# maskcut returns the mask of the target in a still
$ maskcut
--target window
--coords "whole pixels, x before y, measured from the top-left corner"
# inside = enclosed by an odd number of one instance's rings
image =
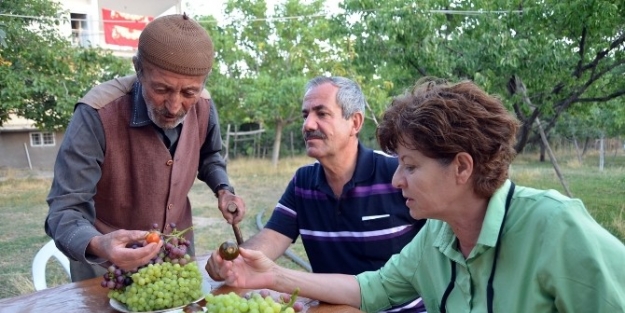
[[[75,45],[84,47],[89,46],[88,35],[87,15],[85,14],[74,13],[70,13],[71,24],[72,30],[72,40]]]
[[[43,133],[39,132],[32,132],[34,133],[30,133],[30,136],[31,146],[35,147],[38,146],[54,146],[55,144],[55,137],[53,132],[47,132]]]

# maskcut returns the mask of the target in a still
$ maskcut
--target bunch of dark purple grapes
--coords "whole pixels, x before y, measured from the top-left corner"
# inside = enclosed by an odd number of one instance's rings
[[[134,272],[129,271],[125,271],[119,268],[115,265],[108,266],[107,272],[103,275],[103,279],[100,286],[111,289],[121,289],[128,285],[132,284],[132,278],[130,277]]]
[[[141,268],[148,266],[150,264],[161,264],[164,262],[169,262],[173,264],[179,264],[183,266],[192,261],[192,257],[187,252],[191,242],[184,237],[185,233],[192,228],[192,226],[181,231],[177,230],[175,222],[169,224],[173,231],[169,234],[164,234],[158,231],[158,223],[153,223],[151,232],[146,236],[148,240],[141,245],[145,244],[151,241],[149,238],[157,234],[164,243],[159,253],[146,264],[137,268],[127,271],[123,270],[115,265],[109,266],[104,276],[100,286],[114,290],[123,288],[133,283],[131,275],[137,272]],[[140,247],[141,244],[134,244],[130,246],[134,249]]]
[[[171,237],[173,238],[165,239],[165,243],[162,250],[151,262],[154,263],[171,262],[169,263],[184,265],[188,263],[191,259],[187,253],[190,243],[189,241],[184,238]]]

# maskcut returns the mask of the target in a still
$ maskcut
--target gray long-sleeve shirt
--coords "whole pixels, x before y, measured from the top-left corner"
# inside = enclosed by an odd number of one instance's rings
[[[103,162],[106,142],[103,128],[97,110],[85,104],[78,104],[59,150],[54,170],[54,177],[48,198],[49,212],[45,224],[45,232],[56,241],[60,250],[74,260],[90,263],[100,263],[105,261],[86,254],[87,245],[94,236],[101,235],[93,225],[96,216],[93,198],[96,192],[96,186],[101,176],[100,166]],[[210,109],[207,137],[200,150],[200,161],[197,178],[205,182],[214,193],[218,186],[224,184],[229,185],[225,162],[220,154],[222,143],[217,112],[213,102]],[[159,128],[149,119],[145,102],[139,95],[133,103],[133,109],[137,113],[129,127],[155,127],[173,156],[181,129],[184,125],[165,131]]]

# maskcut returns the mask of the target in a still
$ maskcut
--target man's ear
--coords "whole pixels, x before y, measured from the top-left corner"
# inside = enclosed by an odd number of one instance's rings
[[[465,152],[461,152],[457,154],[454,159],[453,162],[456,168],[456,176],[458,184],[466,184],[469,180],[472,174],[473,170],[473,159],[471,155]]]
[[[136,55],[132,57],[132,61],[135,72],[137,75],[138,76],[139,76],[141,68],[139,67],[141,67],[139,63],[138,57]]]
[[[137,57],[136,55],[132,57],[132,60],[133,66],[136,72],[137,68]]]
[[[353,135],[357,135],[359,133],[363,126],[364,122],[364,117],[362,112],[357,112],[352,115],[353,131]]]

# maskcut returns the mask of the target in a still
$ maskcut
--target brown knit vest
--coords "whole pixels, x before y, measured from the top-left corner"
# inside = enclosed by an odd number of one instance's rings
[[[192,225],[192,216],[190,203],[187,196],[193,184],[198,171],[199,161],[199,151],[206,138],[210,104],[210,100],[202,98],[188,112],[185,118],[175,154],[172,159],[169,151],[152,126],[134,127],[129,126],[132,117],[131,106],[132,96],[128,94],[117,98],[105,105],[90,105],[94,107],[100,106],[98,112],[104,128],[106,144],[104,161],[101,167],[102,177],[98,183],[95,198],[96,219],[95,226],[100,232],[107,233],[117,229],[140,230],[148,230],[152,228],[152,224],[157,223],[163,232],[170,233],[172,228],[163,228],[171,223],[175,223],[177,229],[182,230]],[[193,240],[193,232],[188,232],[187,239]],[[192,246],[189,252],[194,253]]]

